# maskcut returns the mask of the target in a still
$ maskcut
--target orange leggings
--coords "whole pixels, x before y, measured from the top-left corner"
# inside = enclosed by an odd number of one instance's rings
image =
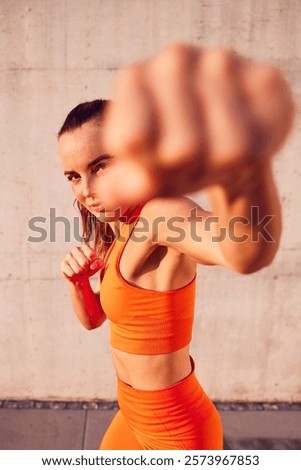
[[[195,366],[191,355],[192,372],[185,378],[171,386],[160,390],[138,390],[125,383],[118,378],[117,395],[120,409],[113,419],[100,445],[101,450],[170,450],[183,449],[196,450],[200,449],[217,450],[223,449],[223,433],[221,420],[219,414],[214,405],[202,389],[195,375]]]

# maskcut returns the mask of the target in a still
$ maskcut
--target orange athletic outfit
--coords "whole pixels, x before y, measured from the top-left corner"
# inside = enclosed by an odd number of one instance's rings
[[[100,445],[100,450],[151,449],[223,449],[223,435],[220,417],[215,407],[202,388],[195,375],[194,361],[190,355],[192,370],[188,376],[175,384],[161,390],[137,390],[117,377],[117,397],[120,409],[113,419]],[[115,239],[106,256],[105,261],[110,257],[110,261],[103,277],[100,288],[101,304],[110,322],[111,334],[111,345],[115,348],[134,354],[161,354],[173,352],[185,346],[191,341],[194,311],[196,277],[184,287],[169,291],[156,291],[133,286],[122,277],[119,267],[123,250],[138,220],[143,204],[137,206],[130,218],[122,227],[119,239]]]

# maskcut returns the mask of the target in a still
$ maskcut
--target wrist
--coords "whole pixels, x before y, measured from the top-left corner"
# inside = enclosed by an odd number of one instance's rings
[[[69,284],[71,288],[73,287],[78,290],[78,289],[83,290],[88,287],[91,287],[90,283],[89,278],[84,278],[82,279],[78,279],[74,281],[70,280],[69,279]]]
[[[221,191],[224,193],[227,200],[231,202],[237,199],[238,197],[249,194],[253,194],[258,191],[263,183],[263,180],[270,176],[272,169],[270,160],[259,163],[259,162],[249,164],[239,168],[234,168],[221,177],[215,186],[219,186]]]

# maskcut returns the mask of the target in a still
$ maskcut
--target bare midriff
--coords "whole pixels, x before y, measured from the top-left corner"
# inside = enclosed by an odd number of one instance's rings
[[[165,354],[148,355],[134,354],[122,351],[112,347],[112,357],[117,377],[134,388],[142,390],[159,390],[170,386],[178,382],[188,376],[191,371],[191,364],[189,356],[189,344],[177,351]]]

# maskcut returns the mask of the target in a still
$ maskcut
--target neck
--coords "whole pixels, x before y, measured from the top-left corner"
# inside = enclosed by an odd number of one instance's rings
[[[125,224],[128,224],[131,216],[134,212],[138,206],[139,205],[133,205],[135,206],[131,206],[127,207],[123,212],[122,211],[119,218],[115,220],[106,222],[110,225],[110,226],[116,238],[119,238],[122,226]]]

